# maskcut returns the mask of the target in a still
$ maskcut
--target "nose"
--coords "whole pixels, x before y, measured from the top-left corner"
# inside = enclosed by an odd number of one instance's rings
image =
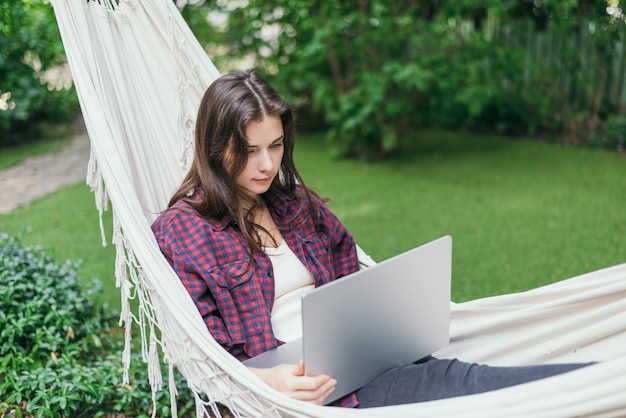
[[[274,164],[272,159],[271,156],[267,150],[264,150],[259,153],[258,168],[260,172],[266,172],[271,171],[273,170],[273,166]]]

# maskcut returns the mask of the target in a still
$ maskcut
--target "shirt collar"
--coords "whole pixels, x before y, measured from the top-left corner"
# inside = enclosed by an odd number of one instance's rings
[[[283,226],[287,225],[292,222],[300,215],[300,211],[304,209],[303,202],[297,202],[296,195],[294,194],[287,195],[282,193],[270,190],[263,195],[267,205],[270,210],[274,215],[276,220]],[[225,215],[220,218],[207,220],[212,229],[218,231],[223,230],[231,224],[237,225],[237,221],[230,215]],[[202,190],[196,190],[192,195],[194,199],[201,199],[203,194]],[[189,207],[188,203],[184,203],[185,206]]]

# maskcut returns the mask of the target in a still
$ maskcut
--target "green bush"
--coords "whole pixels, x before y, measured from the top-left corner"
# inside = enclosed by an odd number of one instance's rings
[[[0,417],[12,410],[18,415],[49,417],[71,416],[76,417],[98,417],[121,413],[127,416],[149,416],[153,407],[146,368],[138,352],[133,356],[131,374],[138,377],[129,386],[122,383],[121,351],[123,343],[117,323],[118,313],[105,306],[98,306],[91,301],[91,296],[100,290],[100,283],[95,279],[86,284],[77,274],[78,262],[70,261],[61,262],[40,247],[23,247],[18,240],[0,232]],[[157,400],[158,416],[170,416],[169,391],[159,391]],[[183,413],[191,408],[193,402],[186,391],[180,390],[179,402],[185,406],[178,409]]]
[[[560,138],[568,143],[587,144],[589,136],[600,128],[599,121],[623,107],[621,89],[626,78],[620,69],[622,46],[626,39],[625,18],[609,15],[605,0],[583,1],[579,0],[443,1],[369,1],[253,0],[238,3],[206,0],[194,2],[194,10],[202,6],[209,12],[222,11],[227,18],[219,35],[193,26],[211,57],[222,69],[239,68],[243,62],[262,71],[270,80],[298,109],[302,119],[312,116],[319,131],[324,130],[339,156],[374,158],[400,154],[411,145],[411,133],[423,128],[436,127]],[[187,18],[193,15],[184,9]]]
[[[17,1],[5,1],[0,4],[0,81],[0,146],[12,145],[38,135],[38,132],[30,132],[40,122],[68,123],[73,121],[78,112],[78,101],[74,89],[63,86],[50,86],[44,76],[48,70],[59,67],[65,63],[64,51],[53,10],[47,0],[21,0]]]
[[[626,115],[610,115],[604,123],[602,129],[591,137],[591,144],[596,147],[614,150],[618,152],[623,152],[626,146]]]

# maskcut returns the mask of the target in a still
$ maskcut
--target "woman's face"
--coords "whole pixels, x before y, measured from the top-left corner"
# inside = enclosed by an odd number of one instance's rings
[[[239,175],[237,179],[237,184],[245,193],[254,198],[268,190],[280,169],[284,151],[284,132],[282,122],[280,118],[273,116],[269,116],[258,122],[254,121],[249,123],[246,129],[246,135],[248,146],[248,160],[243,170]]]

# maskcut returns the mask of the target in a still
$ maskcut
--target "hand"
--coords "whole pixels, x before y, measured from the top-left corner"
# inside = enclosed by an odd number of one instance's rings
[[[283,364],[268,369],[251,368],[249,369],[265,382],[278,391],[294,399],[311,402],[320,405],[332,392],[336,385],[336,381],[326,374],[322,374],[315,376],[304,376],[304,361],[301,359],[297,365]]]

